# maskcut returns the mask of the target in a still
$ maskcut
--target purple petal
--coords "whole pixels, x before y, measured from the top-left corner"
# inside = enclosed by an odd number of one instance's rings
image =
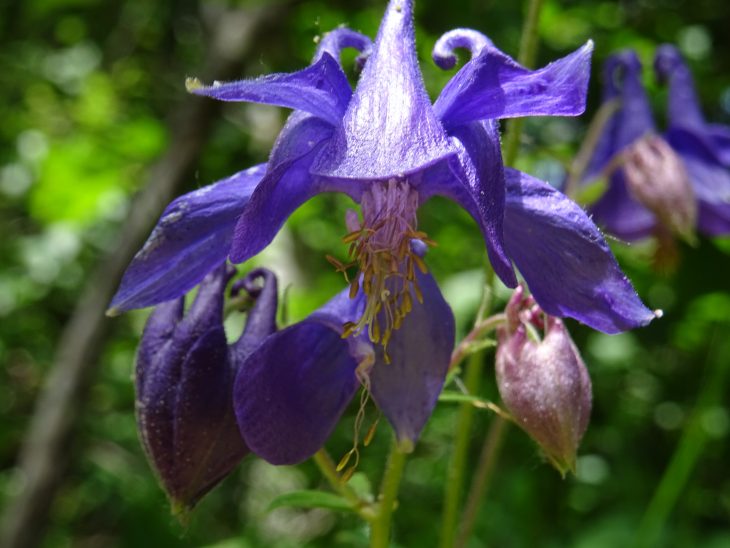
[[[649,101],[641,80],[642,65],[634,51],[627,50],[610,56],[604,66],[604,95],[609,99],[619,98],[620,107],[604,130],[583,179],[587,181],[597,177],[622,150],[647,134],[656,132]],[[646,237],[654,230],[657,222],[653,214],[630,195],[626,186],[623,170],[618,169],[609,177],[609,187],[602,197],[591,208],[591,213],[596,222],[609,233],[627,241],[632,241]]]
[[[608,188],[599,200],[590,207],[591,218],[608,233],[625,241],[630,242],[642,239],[650,235],[656,227],[657,221],[655,215],[632,197],[627,188],[624,174],[622,170],[613,174],[610,178]]]
[[[424,182],[421,188],[423,200],[434,194],[445,196],[458,203],[475,219],[482,232],[491,263],[496,273],[507,286],[514,287],[517,283],[511,261],[504,248],[503,235],[504,201],[504,169],[502,161],[497,124],[493,121],[471,123],[457,128],[450,132],[459,153],[460,166],[455,171],[460,172],[462,176],[457,178],[451,170],[441,170],[441,177],[433,177]]]
[[[670,129],[674,127],[682,127],[700,129],[705,128],[705,121],[701,111],[692,76],[690,71],[676,47],[669,44],[665,44],[658,47],[655,54],[654,67],[657,76],[660,81],[669,81],[669,91],[667,115]]]
[[[708,124],[705,129],[708,137],[712,142],[715,153],[725,167],[730,168],[730,127],[717,124]]]
[[[698,200],[709,203],[730,204],[730,171],[723,166],[716,154],[712,144],[703,133],[689,129],[675,128],[667,132],[667,139],[669,143],[681,157],[689,174]]]
[[[348,342],[341,338],[340,332],[315,320],[308,319],[271,336],[244,362],[237,375],[234,393],[234,405],[241,434],[253,452],[273,464],[295,464],[307,459],[323,446],[359,385],[355,373],[357,363],[350,354]]]
[[[334,138],[312,170],[317,174],[333,178],[368,180],[402,177],[416,173],[445,159],[452,154],[447,137],[434,114],[420,74],[415,49],[412,4],[410,0],[391,0],[383,19],[372,53],[368,59],[342,123]]]
[[[538,70],[531,71],[523,67],[495,47],[485,46],[479,54],[467,63],[446,85],[434,105],[435,112],[447,127],[452,127],[478,120],[547,115],[575,116],[584,112],[593,44],[589,41],[586,45],[569,55]]]
[[[266,164],[261,164],[176,199],[168,205],[147,241],[128,267],[123,277],[118,291],[112,300],[108,314],[114,315],[126,310],[154,305],[181,296],[198,284],[214,267],[225,261],[230,249],[234,226],[255,188],[264,175]]]
[[[339,124],[351,97],[351,87],[338,62],[327,52],[323,52],[318,60],[308,67],[298,72],[266,75],[259,78],[225,83],[215,83],[210,86],[204,86],[195,79],[189,80],[186,84],[190,92],[224,101],[242,101],[276,105],[306,112],[335,125]]]
[[[385,363],[381,357],[382,347],[375,345],[378,358],[370,373],[371,392],[373,399],[392,425],[399,443],[404,450],[413,447],[432,412],[442,389],[454,345],[455,331],[454,317],[432,276],[419,274],[418,280],[423,296],[423,305],[414,299],[413,309],[404,319],[400,329],[394,331],[387,347],[392,363]]]
[[[709,236],[722,236],[730,234],[730,203],[715,203],[699,202],[698,219],[698,227],[701,232]]]
[[[656,316],[641,301],[628,280],[621,270],[598,229],[580,207],[548,184],[515,170],[506,169],[507,193],[505,223],[505,237],[508,250],[538,303],[549,314],[560,317],[569,316],[605,333],[616,333],[647,324]]]
[[[235,228],[230,260],[238,264],[257,254],[271,242],[289,216],[301,205],[315,195],[331,189],[322,183],[315,180],[310,174],[310,167],[320,150],[322,145],[331,135],[331,127],[318,118],[296,111],[289,118],[272,152],[269,162],[269,168],[240,217]]]
[[[264,339],[277,330],[276,319],[278,303],[278,281],[273,272],[264,268],[259,268],[250,272],[243,278],[234,283],[231,293],[234,297],[243,289],[251,296],[255,298],[255,302],[247,314],[245,327],[237,342],[231,345],[230,349],[233,363],[236,368],[255,348],[259,346]],[[262,285],[257,285],[260,281]]]
[[[153,313],[146,326],[137,360],[137,391],[139,428],[146,451],[171,498],[190,507],[230,472],[248,451],[237,429],[233,415],[232,394],[233,372],[228,361],[226,339],[222,324],[223,289],[234,272],[223,265],[204,280],[194,303],[181,321],[183,299],[162,304]],[[160,327],[165,319],[173,320],[167,337],[160,337]],[[153,345],[159,345],[156,353],[148,350]]]

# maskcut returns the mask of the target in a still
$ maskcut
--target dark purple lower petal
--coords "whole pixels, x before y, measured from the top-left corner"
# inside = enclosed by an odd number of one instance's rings
[[[342,339],[339,331],[313,320],[305,320],[271,336],[243,363],[237,375],[234,393],[234,404],[239,427],[244,439],[253,452],[273,464],[294,464],[307,459],[323,446],[358,387],[355,371],[357,363],[350,355],[348,341]]]
[[[267,165],[261,164],[213,184],[177,198],[166,208],[148,240],[137,254],[125,272],[119,288],[110,305],[109,314],[113,315],[130,309],[146,307],[173,299],[184,294],[195,286],[216,266],[225,261],[230,250],[234,225],[264,173]]]
[[[507,193],[505,223],[505,238],[508,251],[540,306],[549,314],[560,317],[569,316],[605,333],[616,333],[647,324],[655,317],[654,313],[645,307],[617,263],[599,230],[580,207],[548,184],[515,170],[506,169]]]
[[[454,317],[432,276],[419,274],[418,280],[423,296],[423,305],[414,298],[413,310],[406,316],[400,329],[394,331],[387,348],[392,363],[383,363],[381,346],[375,345],[378,358],[370,374],[371,391],[373,399],[392,425],[399,442],[404,449],[412,448],[431,414],[442,389],[454,345],[455,331]]]

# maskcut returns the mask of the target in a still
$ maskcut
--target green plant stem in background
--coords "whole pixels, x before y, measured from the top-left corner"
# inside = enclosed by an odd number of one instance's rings
[[[474,406],[469,403],[463,403],[458,412],[454,447],[449,464],[445,486],[441,529],[440,546],[444,548],[450,548],[454,541],[462,495],[466,463],[470,439],[471,427],[475,410]],[[466,369],[465,387],[469,395],[478,394],[483,374],[484,352],[475,352],[469,358]],[[481,302],[475,323],[475,330],[479,328],[485,316],[489,314],[492,303],[494,276],[494,272],[487,260],[486,267],[486,278]],[[458,354],[463,345],[459,345],[454,353],[460,361],[465,356]],[[458,362],[452,357],[451,367]]]
[[[465,546],[473,529],[477,513],[491,482],[500,454],[505,432],[509,424],[508,420],[499,415],[495,415],[492,421],[482,449],[477,469],[473,479],[458,531],[458,536],[454,546],[458,548]]]
[[[371,533],[370,544],[371,548],[387,548],[389,544],[392,516],[396,504],[397,496],[406,461],[406,454],[399,449],[397,440],[393,439],[382,482],[378,503],[378,510],[371,524]]]
[[[687,421],[676,450],[654,494],[640,523],[635,542],[636,548],[646,548],[660,545],[658,539],[672,510],[686,485],[707,441],[707,435],[702,424],[706,412],[714,406],[720,403],[725,392],[725,386],[730,366],[727,356],[730,351],[730,345],[726,344],[709,354],[710,366],[691,418]],[[711,350],[720,339],[716,332],[710,343]]]
[[[543,4],[543,0],[530,0],[528,7],[527,16],[522,31],[520,47],[518,58],[519,63],[528,68],[530,68],[534,65],[536,58],[538,46],[538,23],[541,10]],[[513,166],[519,150],[520,139],[523,119],[517,118],[509,121],[504,141],[504,157],[505,165],[509,166]]]
[[[368,503],[360,498],[357,494],[347,483],[343,482],[336,469],[336,465],[327,451],[323,448],[318,451],[312,458],[322,474],[334,490],[349,502],[361,518],[368,522],[372,522],[375,516],[374,512]]]
[[[473,417],[476,410],[474,406],[468,403],[463,403],[458,412],[453,452],[450,461],[446,479],[441,529],[440,547],[445,548],[453,547],[462,495]],[[468,361],[466,372],[465,386],[469,394],[478,394],[483,374],[484,352],[478,352],[471,355]]]

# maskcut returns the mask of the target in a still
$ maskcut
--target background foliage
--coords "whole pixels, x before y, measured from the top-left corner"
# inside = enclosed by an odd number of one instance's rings
[[[206,1],[85,0],[32,0],[0,3],[0,368],[0,505],[24,488],[24,478],[13,469],[16,455],[59,334],[95,260],[110,246],[148,165],[170,142],[165,123],[185,96],[183,77],[200,73],[203,52],[208,41],[207,14],[221,6]],[[577,477],[563,479],[542,462],[531,442],[514,428],[509,431],[500,465],[470,545],[608,547],[630,542],[671,461],[680,471],[669,476],[658,499],[669,503],[670,517],[663,530],[662,546],[730,546],[729,415],[724,382],[730,359],[730,239],[681,248],[682,262],[674,274],[660,274],[649,268],[650,247],[614,245],[620,261],[650,307],[664,309],[665,317],[642,330],[617,336],[601,335],[570,322],[570,328],[590,369],[596,394],[592,422],[583,444]],[[186,526],[173,518],[140,449],[135,428],[132,377],[135,347],[147,313],[141,310],[118,319],[98,365],[72,451],[74,463],[52,508],[44,546],[356,546],[366,544],[365,528],[353,516],[322,510],[265,509],[278,493],[323,485],[313,465],[276,468],[249,457],[225,483],[201,503]],[[691,63],[707,118],[730,124],[730,4],[722,0],[548,1],[540,25],[540,66],[591,39],[596,43],[589,115],[599,103],[599,66],[607,53],[633,46],[649,68],[655,45],[676,42]],[[279,271],[287,290],[287,320],[298,320],[327,299],[341,282],[323,256],[341,248],[347,198],[321,195],[297,212],[273,247],[257,260]],[[456,408],[453,403],[441,403],[408,465],[395,520],[395,536],[403,546],[432,546],[435,541]],[[385,1],[349,1],[305,1],[281,11],[282,31],[256,46],[246,76],[298,69],[309,62],[317,35],[342,23],[374,36]],[[422,228],[441,245],[429,254],[429,264],[455,310],[462,335],[478,305],[483,244],[474,223],[453,204],[435,199],[421,211]],[[516,56],[523,16],[519,2],[421,0],[416,7],[419,51],[428,88],[433,98],[449,76],[432,65],[429,51],[441,32],[467,25],[487,33],[501,49]],[[207,184],[251,164],[263,161],[287,113],[275,108],[231,103],[217,120],[196,175],[185,191]],[[519,166],[550,181],[560,180],[585,131],[589,116],[574,119],[533,119],[527,123]],[[353,481],[362,491],[378,483],[388,440],[387,428],[381,426]],[[348,450],[353,426],[351,413],[340,425],[327,447],[335,457]],[[478,412],[471,460],[475,461],[490,415]],[[496,400],[490,353],[483,396]],[[665,98],[646,73],[660,119]]]

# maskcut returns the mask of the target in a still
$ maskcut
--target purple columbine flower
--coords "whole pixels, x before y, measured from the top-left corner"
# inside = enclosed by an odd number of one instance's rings
[[[655,316],[641,302],[594,224],[576,204],[547,184],[502,165],[497,119],[533,115],[579,115],[584,109],[592,43],[539,70],[529,71],[495,48],[487,38],[474,30],[458,29],[445,34],[434,47],[434,61],[445,69],[455,64],[454,48],[467,48],[473,56],[451,79],[432,106],[425,89],[416,56],[411,0],[391,0],[374,43],[349,29],[336,29],[322,38],[312,65],[298,72],[206,86],[195,80],[187,82],[192,92],[222,100],[268,103],[293,109],[266,163],[178,199],[168,207],[147,243],[132,262],[112,303],[111,313],[150,305],[185,293],[225,256],[235,263],[247,260],[267,246],[293,211],[317,193],[341,191],[361,205],[361,217],[351,211],[345,221],[350,261],[331,261],[342,271],[352,268],[350,288],[308,319],[269,338],[242,371],[236,384],[236,410],[246,442],[258,453],[273,462],[296,462],[310,455],[321,445],[358,384],[363,384],[393,425],[404,448],[414,444],[443,384],[453,341],[453,319],[421,256],[428,237],[417,229],[417,208],[437,194],[452,199],[469,212],[480,227],[494,270],[509,287],[517,284],[513,261],[543,309],[556,316],[570,316],[610,334],[646,324]],[[338,61],[342,47],[354,47],[368,57],[354,93]]]
[[[730,140],[725,140],[730,134],[726,128],[706,124],[701,115],[689,72],[673,46],[661,46],[657,52],[655,67],[661,80],[669,80],[670,90],[667,133],[662,137],[658,135],[646,92],[641,82],[642,66],[636,54],[629,50],[610,56],[604,66],[604,101],[618,100],[621,104],[604,129],[583,180],[588,181],[609,174],[608,190],[591,208],[594,220],[609,232],[627,241],[638,240],[669,229],[691,240],[695,227],[709,237],[730,232],[730,173],[727,168]]]
[[[468,48],[473,56],[453,77],[432,106],[425,91],[415,52],[412,1],[394,0],[389,4],[374,46],[366,37],[344,28],[332,31],[321,40],[313,64],[302,71],[203,87],[197,80],[188,86],[195,93],[229,101],[255,101],[294,108],[273,149],[267,165],[258,166],[176,200],[166,210],[151,237],[130,266],[111,305],[111,313],[161,302],[189,291],[222,257],[242,263],[269,244],[290,214],[313,195],[330,191],[344,192],[361,205],[362,219],[349,215],[345,240],[352,245],[351,264],[363,276],[351,276],[366,294],[366,310],[350,329],[354,333],[370,330],[378,309],[390,310],[381,337],[395,328],[408,287],[418,290],[414,272],[422,265],[408,243],[414,238],[429,241],[417,228],[417,208],[432,196],[441,195],[456,201],[474,217],[482,232],[494,270],[508,286],[516,286],[513,260],[543,308],[554,315],[571,316],[599,330],[613,333],[648,323],[654,315],[643,306],[590,219],[571,201],[545,183],[503,166],[496,119],[535,115],[579,115],[584,109],[592,43],[535,72],[524,68],[495,48],[483,34],[460,28],[443,35],[434,48],[434,60],[445,69],[455,64],[454,48]],[[354,94],[337,60],[341,47],[354,47],[369,55]],[[381,290],[393,279],[408,281],[393,292]]]
[[[730,235],[730,127],[707,123],[703,117],[695,91],[692,76],[680,53],[674,46],[666,44],[659,47],[655,55],[654,66],[657,77],[661,82],[668,82],[669,91],[666,138],[681,158],[690,177],[698,203],[697,229],[708,236]]]
[[[277,283],[272,273],[263,269],[254,271],[233,286],[234,294],[242,289],[256,299],[248,315],[245,329],[238,341],[228,346],[223,328],[223,296],[228,282],[236,271],[231,266],[221,265],[204,279],[190,309],[183,315],[184,297],[158,305],[147,321],[138,352],[136,370],[136,392],[138,428],[145,452],[177,514],[190,509],[231,471],[249,451],[241,436],[235,420],[232,397],[233,385],[237,370],[264,338],[276,331]],[[262,288],[255,285],[260,278],[264,282]]]

